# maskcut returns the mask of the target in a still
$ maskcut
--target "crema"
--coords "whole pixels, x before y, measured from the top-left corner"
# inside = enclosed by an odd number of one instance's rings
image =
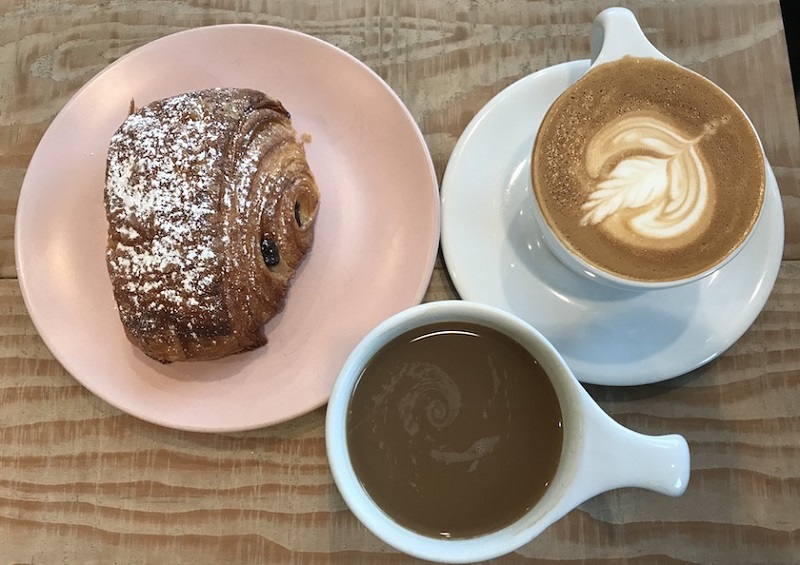
[[[760,213],[765,191],[765,165],[759,141],[750,123],[736,103],[710,81],[671,62],[647,58],[627,57],[594,68],[556,99],[543,120],[534,145],[531,170],[534,195],[548,225],[566,247],[595,267],[626,279],[642,281],[667,281],[683,279],[708,271],[732,253],[750,233]]]

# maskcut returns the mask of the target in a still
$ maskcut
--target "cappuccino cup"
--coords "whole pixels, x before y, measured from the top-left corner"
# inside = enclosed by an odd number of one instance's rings
[[[419,558],[446,563],[465,563],[490,559],[518,549],[586,500],[605,491],[623,487],[638,487],[677,497],[685,491],[689,477],[689,449],[680,435],[646,436],[625,428],[604,413],[578,382],[560,355],[540,332],[512,314],[490,306],[466,301],[444,301],[424,304],[396,314],[370,332],[350,354],[335,383],[326,414],[326,446],[333,477],[341,495],[354,514],[375,535],[398,550]]]
[[[531,159],[531,177],[535,217],[549,250],[563,263],[578,274],[607,285],[633,291],[666,288],[696,281],[720,269],[746,245],[760,217],[765,195],[767,165],[760,140],[750,120],[732,98],[706,78],[669,60],[648,41],[631,12],[625,8],[611,8],[600,13],[594,21],[591,38],[592,63],[589,70],[552,103],[536,134]]]

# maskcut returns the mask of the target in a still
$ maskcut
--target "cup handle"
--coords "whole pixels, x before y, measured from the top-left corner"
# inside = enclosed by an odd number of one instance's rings
[[[627,55],[668,60],[668,58],[655,48],[646,37],[634,15],[631,11],[625,8],[609,8],[599,13],[593,24],[590,40],[591,65],[594,66],[622,58]]]
[[[585,441],[578,473],[573,483],[576,487],[573,504],[582,502],[600,493],[623,487],[639,487],[675,497],[685,493],[690,473],[690,455],[687,441],[681,435],[650,436],[635,432],[619,424],[604,412],[589,396],[587,392],[581,391],[585,396]]]

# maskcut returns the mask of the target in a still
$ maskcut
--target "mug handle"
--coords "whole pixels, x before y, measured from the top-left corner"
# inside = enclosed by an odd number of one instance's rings
[[[590,40],[591,67],[622,58],[627,55],[665,60],[670,60],[654,47],[646,37],[634,15],[629,9],[616,7],[604,10],[598,14],[593,23]]]
[[[619,424],[609,416],[582,390],[585,397],[584,445],[581,454],[578,475],[572,483],[575,487],[573,502],[576,505],[603,492],[625,487],[639,487],[675,497],[682,495],[687,488],[690,472],[690,455],[687,441],[681,435],[650,436],[635,432]]]

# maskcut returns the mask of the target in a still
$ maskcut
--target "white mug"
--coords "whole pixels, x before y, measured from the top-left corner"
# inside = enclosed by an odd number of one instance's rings
[[[334,480],[345,502],[361,522],[378,537],[400,551],[422,559],[451,563],[464,563],[490,559],[513,551],[532,540],[545,529],[583,502],[602,492],[623,487],[640,487],[672,496],[680,496],[686,490],[690,470],[688,445],[683,437],[674,435],[656,437],[639,434],[618,424],[601,409],[578,382],[561,356],[541,333],[514,315],[490,306],[464,301],[442,301],[420,305],[397,314],[378,326],[364,338],[347,359],[335,383],[327,408],[326,431],[327,452]],[[465,322],[479,324],[499,331],[510,337],[530,352],[549,376],[556,392],[562,412],[564,435],[560,461],[552,482],[539,502],[520,518],[502,529],[467,539],[453,539],[427,537],[398,524],[373,501],[361,483],[351,462],[347,439],[347,419],[349,403],[359,378],[368,361],[389,341],[413,328],[437,322]]]
[[[624,8],[610,8],[601,12],[594,21],[590,39],[591,57],[590,71],[595,68],[628,56],[657,59],[677,66],[708,84],[723,95],[737,108],[749,123],[755,136],[758,140],[760,152],[764,155],[763,148],[754,127],[740,106],[719,87],[706,78],[672,61],[653,46],[643,32],[632,12]],[[703,272],[687,277],[675,280],[655,281],[640,281],[623,277],[604,270],[586,261],[563,243],[550,227],[534,196],[533,201],[533,214],[542,234],[544,242],[557,259],[574,272],[589,279],[615,288],[632,291],[643,291],[670,288],[697,281],[717,271],[734,258],[750,239],[761,216],[761,212],[745,238],[738,246],[721,261]],[[764,156],[765,171],[767,164]]]

